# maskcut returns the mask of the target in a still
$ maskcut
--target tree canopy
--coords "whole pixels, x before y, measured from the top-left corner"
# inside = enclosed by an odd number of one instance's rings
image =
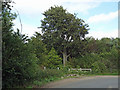
[[[40,22],[42,22],[41,26],[43,34],[43,42],[47,44],[49,44],[48,48],[52,47],[56,48],[58,51],[62,53],[63,57],[63,63],[65,67],[65,63],[67,60],[67,58],[70,54],[71,56],[71,50],[73,50],[76,46],[77,42],[82,42],[80,41],[84,39],[86,34],[88,34],[89,26],[86,24],[85,24],[84,20],[77,18],[75,14],[74,15],[70,13],[65,9],[61,6],[55,6],[53,7],[52,7],[48,10],[43,13],[43,15],[46,17]],[[73,44],[74,46],[74,47],[72,46]]]

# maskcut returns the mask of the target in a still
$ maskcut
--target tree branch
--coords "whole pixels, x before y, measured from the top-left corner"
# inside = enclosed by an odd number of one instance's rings
[[[69,57],[71,55],[69,54],[66,56]]]
[[[64,53],[62,51],[59,52]]]

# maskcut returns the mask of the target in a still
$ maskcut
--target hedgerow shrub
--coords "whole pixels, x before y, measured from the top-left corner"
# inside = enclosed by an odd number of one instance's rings
[[[62,70],[52,69],[48,69],[44,70],[39,70],[39,72],[37,72],[37,79],[42,81],[43,80],[46,78],[48,78],[48,79],[52,77],[60,77],[64,75],[64,72]]]

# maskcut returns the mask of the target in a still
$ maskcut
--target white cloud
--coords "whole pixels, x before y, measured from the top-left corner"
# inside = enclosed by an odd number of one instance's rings
[[[64,2],[63,5],[64,8],[67,8],[68,11],[72,13],[80,13],[80,12],[85,14],[88,13],[88,9],[89,10],[98,6],[99,6],[100,2]]]
[[[40,13],[42,13],[46,10],[48,10],[51,6],[58,5],[62,5],[64,8],[73,13],[75,12],[77,13],[76,11],[80,12],[84,12],[86,13],[89,9],[97,7],[98,3],[95,4],[94,2],[92,3],[89,2],[91,1],[95,1],[93,0],[85,0],[83,3],[83,0],[41,0],[43,1],[39,0],[15,0],[13,1],[17,4],[13,4],[13,5],[15,9],[14,8],[15,13],[17,11],[15,10],[16,8],[19,13],[21,17],[22,21],[23,28],[22,29],[22,33],[25,33],[31,36],[37,29],[37,26],[34,25],[35,23],[34,21],[33,25],[30,25],[29,24],[30,21],[32,24],[32,19],[34,19],[38,18],[38,20],[41,20],[43,17],[44,16]],[[16,29],[16,27],[20,29],[21,28],[20,25],[18,18],[17,19],[14,23],[15,23],[14,29],[15,27]],[[25,21],[28,22],[28,23],[23,22]]]
[[[83,12],[87,12],[88,9],[89,11],[89,9],[97,7],[97,4],[98,6],[100,2],[96,2],[96,0],[41,0],[43,1],[39,0],[15,0],[13,1],[17,4],[12,5],[21,13],[19,14],[23,14],[26,15],[24,14],[31,15],[40,14],[44,12],[44,11],[48,9],[52,6],[57,5],[61,5],[65,6],[65,9],[66,7],[69,11],[73,12],[77,10],[78,11]],[[102,0],[100,1],[103,2]]]
[[[69,1],[72,2],[119,2],[119,0],[61,0],[67,2]]]
[[[27,23],[25,23],[23,19],[25,19],[25,18],[22,17],[28,17],[33,19],[37,17],[39,20],[37,21],[41,20],[41,18],[44,18],[40,16],[42,12],[43,13],[46,10],[50,8],[51,6],[56,5],[63,5],[64,8],[73,13],[79,13],[77,12],[87,13],[89,9],[96,8],[94,7],[100,6],[98,5],[102,2],[118,2],[118,0],[41,0],[43,1],[39,0],[14,0],[15,3],[17,3],[13,5],[18,11],[20,15],[22,18],[22,22],[23,28],[22,33],[25,33],[29,35],[30,36],[32,36],[33,35],[35,31],[40,31],[40,30],[36,28],[38,27],[34,25],[34,22],[33,25],[31,25]],[[16,27],[20,29],[21,28],[19,22],[19,20],[16,20],[18,21],[14,23],[16,24],[14,28]],[[112,17],[116,15],[116,13],[114,12],[109,16],[113,16]],[[28,20],[26,19],[28,22],[30,21],[28,18]],[[89,20],[90,22],[93,20]],[[102,15],[105,16],[107,15]],[[40,18],[38,18],[39,16]],[[91,18],[93,18],[92,16]],[[96,36],[97,38],[97,35]]]
[[[102,22],[106,21],[104,22],[109,21],[118,17],[118,11],[115,12],[111,12],[107,14],[101,14],[92,16],[88,19],[88,23],[94,23]]]
[[[29,36],[33,36],[33,33],[34,35],[36,31],[41,33],[41,30],[36,27],[37,26],[33,26],[25,24],[24,25],[23,27],[24,31],[22,31],[22,33],[28,35]]]
[[[69,12],[74,13],[76,13],[81,12],[86,14],[87,12],[88,14],[88,10],[96,7],[99,6],[100,3],[105,2],[116,2],[119,0],[41,0],[43,1],[39,0],[14,0],[15,3],[17,3],[13,5],[14,7],[15,8],[19,11],[20,15],[25,15],[29,17],[37,16],[38,14],[40,17],[41,13],[42,13],[47,10],[52,6],[57,5],[61,5],[65,7],[63,8],[66,8]]]
[[[23,14],[33,14],[33,15],[40,12],[40,13],[44,11],[50,7],[50,6],[56,4],[54,3],[58,3],[57,0],[54,0],[54,2],[50,0],[46,0],[40,1],[42,0],[14,0],[16,4],[13,6],[16,7],[18,10],[19,11]]]
[[[86,37],[90,37],[91,36],[97,39],[97,38],[100,39],[104,37],[114,38],[118,37],[118,30],[117,29],[115,30],[109,30],[109,32],[97,30],[95,31],[90,31],[88,35],[86,35]]]
[[[29,37],[33,36],[33,33],[34,35],[36,31],[41,33],[41,29],[38,29],[35,25],[31,25],[24,23],[22,23],[22,33],[21,30],[21,26],[19,20],[15,20],[15,22],[14,20],[15,26],[13,27],[16,32],[17,28],[19,29],[21,33],[29,36]]]

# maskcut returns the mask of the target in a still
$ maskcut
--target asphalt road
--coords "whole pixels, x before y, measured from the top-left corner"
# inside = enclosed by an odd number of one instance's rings
[[[50,87],[53,88],[118,88],[118,76],[98,76],[96,77],[92,77],[80,79],[75,79],[77,80],[70,81],[63,83],[61,83],[57,85]]]

